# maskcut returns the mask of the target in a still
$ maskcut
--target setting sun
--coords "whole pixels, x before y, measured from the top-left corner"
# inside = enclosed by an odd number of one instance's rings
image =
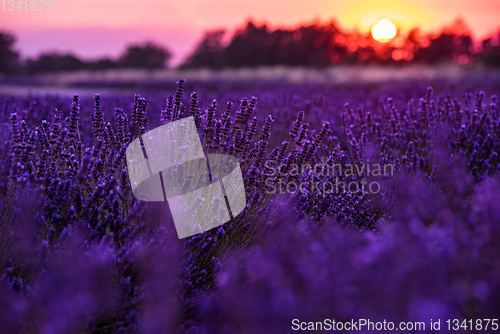
[[[374,39],[382,43],[387,42],[393,38],[396,34],[396,26],[388,19],[380,19],[372,28],[371,32]]]

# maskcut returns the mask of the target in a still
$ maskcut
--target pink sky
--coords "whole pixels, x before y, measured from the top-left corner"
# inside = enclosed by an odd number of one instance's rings
[[[487,36],[500,28],[500,1],[496,0],[354,0],[339,1],[329,0],[189,0],[182,1],[147,0],[52,0],[53,11],[31,12],[17,9],[12,12],[4,11],[0,2],[0,30],[9,30],[18,37],[17,48],[24,57],[34,56],[41,52],[50,51],[71,52],[85,59],[95,58],[107,55],[115,57],[121,53],[127,44],[151,40],[169,47],[174,52],[173,65],[177,64],[189,54],[206,29],[225,28],[230,31],[241,26],[250,18],[259,23],[267,22],[271,27],[292,27],[301,23],[310,23],[314,18],[324,22],[334,19],[343,27],[349,29],[357,28],[365,32],[381,18],[389,18],[401,29],[405,30],[418,25],[424,30],[433,30],[450,23],[459,16],[464,18],[476,37]],[[16,5],[18,0],[13,0]]]

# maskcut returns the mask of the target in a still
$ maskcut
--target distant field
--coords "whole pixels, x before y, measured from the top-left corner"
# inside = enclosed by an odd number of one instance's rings
[[[391,67],[361,66],[340,66],[322,69],[290,68],[280,66],[270,67],[217,70],[205,69],[182,70],[176,69],[171,69],[151,71],[141,70],[133,70],[85,71],[41,74],[36,76],[0,77],[0,95],[14,95],[19,96],[33,94],[51,94],[56,93],[60,95],[69,96],[75,93],[74,89],[67,90],[68,87],[79,87],[78,93],[83,96],[95,94],[94,88],[99,87],[101,92],[113,92],[120,91],[130,93],[138,88],[153,89],[162,89],[170,86],[180,78],[184,78],[190,83],[212,83],[223,82],[229,84],[245,84],[249,83],[268,84],[311,84],[340,86],[345,85],[368,84],[377,84],[394,81],[405,80],[426,80],[430,81],[443,80],[454,82],[466,81],[479,83],[485,81],[495,83],[500,77],[500,71],[482,68],[466,68],[451,64],[431,67],[427,66]]]

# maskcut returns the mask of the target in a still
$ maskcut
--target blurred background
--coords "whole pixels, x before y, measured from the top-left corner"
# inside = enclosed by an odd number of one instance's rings
[[[382,81],[396,78],[450,76],[457,78],[465,71],[491,72],[500,66],[500,25],[497,19],[500,9],[500,2],[493,0],[467,1],[463,0],[355,1],[330,1],[322,0],[300,1],[262,0],[192,0],[184,2],[154,0],[138,1],[127,0],[51,1],[43,7],[44,1],[35,1],[35,6],[13,0],[0,4],[0,93],[24,92],[23,87],[84,87],[133,88],[139,86],[158,86],[181,77],[197,81],[254,79],[288,81],[309,81],[340,84],[354,80],[367,81]]]

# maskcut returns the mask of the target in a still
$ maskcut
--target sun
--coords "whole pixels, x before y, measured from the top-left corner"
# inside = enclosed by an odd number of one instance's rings
[[[382,43],[384,43],[390,41],[396,34],[396,26],[388,19],[383,18],[385,19],[381,19],[371,28],[371,33],[374,39]]]

